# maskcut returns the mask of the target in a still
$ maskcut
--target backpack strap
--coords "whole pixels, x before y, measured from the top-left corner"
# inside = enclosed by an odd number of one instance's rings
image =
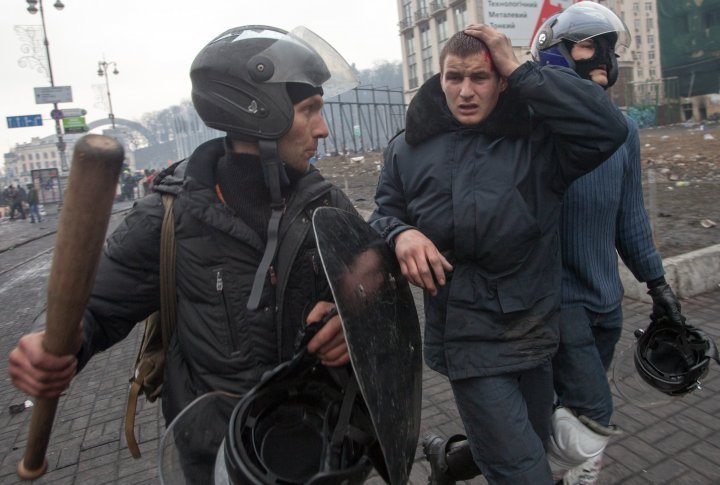
[[[159,270],[160,302],[159,321],[163,350],[163,355],[167,355],[170,339],[174,330],[177,304],[176,298],[175,261],[176,252],[175,239],[175,224],[173,211],[174,195],[165,193],[161,196],[165,211],[161,228]],[[157,325],[157,321],[149,322],[157,317],[156,313],[147,318],[144,338],[135,364],[140,363],[131,382],[125,419],[125,434],[128,448],[132,456],[137,459],[141,456],[134,429],[138,398],[147,377],[154,369],[152,362],[141,362],[141,357],[152,343],[149,335],[155,332],[147,326]]]
[[[161,231],[160,247],[160,312],[163,347],[166,355],[176,320],[177,301],[176,296],[176,278],[175,263],[176,256],[175,233],[175,224],[173,208],[175,196],[171,194],[166,193],[161,196],[165,210]]]
[[[142,387],[141,383],[143,382],[150,369],[148,364],[141,365],[135,378],[131,384],[125,419],[125,434],[128,448],[132,456],[136,459],[141,457],[141,453],[135,435],[134,428],[138,397]]]

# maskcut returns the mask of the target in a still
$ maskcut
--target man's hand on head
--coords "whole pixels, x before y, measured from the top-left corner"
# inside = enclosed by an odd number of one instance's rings
[[[509,77],[521,64],[516,57],[512,47],[512,44],[508,36],[487,24],[470,24],[464,31],[464,33],[480,40],[487,45],[493,60],[496,69],[501,76],[505,78]]]

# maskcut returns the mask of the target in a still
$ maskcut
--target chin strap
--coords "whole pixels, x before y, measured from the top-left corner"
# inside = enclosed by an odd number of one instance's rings
[[[280,220],[285,209],[285,200],[282,196],[281,183],[289,183],[278,153],[277,140],[259,140],[260,153],[266,185],[270,189],[272,211],[267,230],[267,240],[265,251],[256,273],[247,306],[248,310],[253,311],[257,310],[268,271],[277,251]]]

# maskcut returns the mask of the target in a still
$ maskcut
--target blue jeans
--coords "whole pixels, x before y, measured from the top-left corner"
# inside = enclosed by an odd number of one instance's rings
[[[563,309],[560,315],[560,343],[558,351],[553,360],[554,386],[560,404],[605,426],[609,425],[613,410],[612,396],[607,377],[607,372],[613,357],[615,347],[620,337],[623,322],[622,307],[619,306],[607,313],[595,313],[583,307]]]
[[[39,211],[39,206],[36,204],[32,204],[34,205],[30,205],[29,212],[30,212],[31,222],[35,222],[35,218],[37,218],[37,222],[41,222],[41,217]]]
[[[464,425],[474,460],[490,484],[538,485],[554,483],[543,447],[550,434],[550,419],[553,401],[552,378],[552,367],[550,361],[535,368],[497,376],[468,378],[451,381],[458,409]]]

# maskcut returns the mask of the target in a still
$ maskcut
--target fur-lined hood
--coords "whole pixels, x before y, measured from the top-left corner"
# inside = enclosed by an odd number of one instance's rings
[[[525,102],[517,101],[518,97],[514,97],[510,86],[501,94],[497,105],[488,118],[480,124],[473,127],[466,127],[460,124],[452,115],[447,105],[445,97],[440,85],[440,74],[436,74],[422,85],[410,104],[407,113],[405,139],[408,144],[413,146],[442,133],[466,129],[493,136],[521,136],[528,135],[531,130],[531,119],[529,106]]]

